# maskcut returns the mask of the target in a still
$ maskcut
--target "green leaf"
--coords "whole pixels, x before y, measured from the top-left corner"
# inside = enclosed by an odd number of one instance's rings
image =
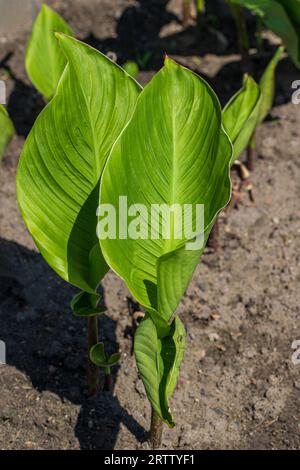
[[[128,207],[134,204],[143,204],[147,209],[147,214],[151,213],[151,204],[191,204],[193,208],[193,223],[195,222],[196,204],[205,204],[204,226],[206,239],[209,230],[217,214],[227,203],[230,197],[231,189],[229,167],[232,151],[232,146],[222,127],[221,111],[218,99],[206,82],[198,76],[167,58],[163,68],[144,89],[139,97],[134,115],[114,146],[104,171],[101,186],[100,204],[109,203],[116,207],[117,219],[117,236],[121,225],[123,228],[133,220],[130,216],[119,223],[119,196],[127,196]],[[153,310],[168,323],[185,290],[202,253],[203,247],[194,251],[185,249],[186,242],[194,239],[195,235],[187,234],[180,240],[176,239],[175,228],[179,217],[173,216],[171,222],[171,237],[167,240],[162,238],[162,224],[158,225],[158,241],[148,236],[151,232],[150,216],[146,222],[146,234],[149,239],[135,238],[101,239],[101,245],[105,258],[114,271],[122,277],[138,302],[148,310]]]
[[[15,132],[14,126],[6,110],[2,104],[0,104],[0,161],[2,157],[5,149],[8,144],[12,138]]]
[[[77,40],[58,33],[59,42],[68,62],[55,95],[38,117],[25,143],[17,173],[17,193],[19,205],[25,222],[41,253],[50,266],[65,280],[87,292],[93,293],[99,282],[109,269],[102,256],[96,232],[97,219],[96,212],[99,200],[99,184],[104,165],[114,142],[132,115],[140,89],[137,83],[120,68],[99,52]]]
[[[274,56],[268,65],[264,72],[260,81],[260,88],[262,93],[262,97],[258,119],[258,125],[265,119],[270,112],[272,108],[274,100],[275,92],[275,72],[277,65],[281,58],[284,51],[284,47],[279,47],[276,52]],[[300,2],[299,5],[300,8]]]
[[[73,37],[73,33],[62,17],[45,4],[43,4],[39,13],[34,23],[33,28],[26,51],[25,60],[25,65],[27,73],[31,81],[39,92],[48,100],[52,98],[56,90],[59,81],[67,62],[65,55],[63,54],[55,37],[54,32],[60,32]]]
[[[262,98],[259,86],[256,83],[250,76],[245,75],[242,89],[237,92],[226,105],[223,111],[223,122],[224,128],[230,138],[233,145],[233,153],[231,163],[232,164],[238,159],[247,145],[252,135],[256,128],[259,114],[261,107]]]
[[[95,293],[92,294],[87,292],[82,291],[75,295],[72,300],[70,304],[73,312],[75,316],[85,317],[98,315],[101,314],[107,310],[105,306],[98,306],[101,299],[101,297],[99,294]]]
[[[121,354],[119,353],[113,353],[108,359],[107,365],[110,367],[111,367],[119,363],[121,358]]]
[[[184,326],[178,317],[176,318],[171,325],[169,334],[162,338],[158,337],[156,326],[147,314],[140,324],[135,335],[134,349],[139,372],[145,387],[148,398],[153,408],[164,421],[172,428],[175,424],[170,410],[169,401],[176,386],[179,374],[180,366],[184,356],[186,341],[186,334]]]
[[[104,344],[103,342],[99,342],[90,349],[90,358],[93,363],[97,365],[102,367],[106,367],[107,365],[107,356],[104,348]]]
[[[300,15],[299,0],[229,0],[233,3],[240,5],[249,9],[260,16],[261,16],[266,26],[281,38],[284,44],[287,48],[290,56],[296,66],[300,69]]]
[[[107,368],[109,368],[115,365],[120,361],[121,355],[120,353],[113,353],[110,357],[105,351],[104,344],[103,342],[99,342],[90,349],[90,358],[93,363],[100,367]]]

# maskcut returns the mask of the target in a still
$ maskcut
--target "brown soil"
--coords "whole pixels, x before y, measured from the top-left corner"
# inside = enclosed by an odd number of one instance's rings
[[[299,449],[300,425],[300,367],[291,362],[293,340],[300,339],[299,314],[300,192],[299,127],[300,107],[290,103],[291,83],[298,73],[287,58],[278,67],[276,105],[270,118],[258,130],[258,156],[252,180],[255,200],[251,203],[245,194],[242,204],[221,219],[219,253],[205,253],[178,311],[188,331],[188,346],[177,389],[171,401],[177,424],[173,430],[164,429],[164,449]],[[27,33],[19,31],[15,42],[1,42],[0,61],[10,53],[0,72],[7,81],[9,93],[8,108],[18,131],[7,150],[0,172],[0,272],[1,280],[0,303],[0,338],[7,344],[7,365],[0,366],[0,449],[126,449],[147,448],[150,408],[132,356],[131,320],[128,311],[126,286],[111,272],[102,283],[109,312],[100,319],[101,336],[113,351],[119,347],[122,353],[122,363],[114,374],[114,393],[103,392],[89,399],[85,391],[86,321],[72,317],[69,305],[70,298],[76,290],[59,279],[41,258],[24,226],[17,207],[15,193],[15,172],[23,142],[43,104],[42,99],[29,83],[24,71],[24,50]],[[115,51],[121,64],[129,58],[136,60],[148,51],[152,54],[139,77],[144,84],[161,65],[164,51],[207,78],[225,102],[240,85],[241,73],[235,46],[234,27],[224,11],[221,37],[211,25],[198,35],[194,21],[184,30],[179,21],[180,1],[93,0],[89,2],[51,1],[70,23],[77,35],[105,52]],[[252,63],[257,76],[274,51],[274,46],[266,40],[263,54]]]

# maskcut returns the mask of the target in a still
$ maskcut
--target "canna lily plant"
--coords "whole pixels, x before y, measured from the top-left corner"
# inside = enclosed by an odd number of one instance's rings
[[[152,408],[151,435],[153,447],[159,447],[161,442],[162,424],[173,427],[175,423],[170,407],[170,400],[176,386],[186,345],[186,333],[183,323],[176,314],[176,309],[186,289],[203,252],[209,233],[219,212],[228,203],[231,193],[229,170],[232,154],[232,145],[222,126],[222,116],[220,104],[215,94],[206,82],[198,76],[166,57],[164,67],[159,71],[139,95],[133,116],[114,145],[104,170],[100,187],[100,205],[111,205],[116,209],[117,237],[100,237],[100,246],[107,263],[125,282],[133,295],[144,308],[146,313],[135,334],[134,348],[138,369]],[[170,238],[164,239],[164,225],[156,214],[155,238],[149,236],[153,227],[148,217],[153,205],[171,207],[175,204],[183,205],[190,204],[195,210],[196,204],[204,204],[204,222],[202,228],[178,238],[179,215],[175,209],[170,218]],[[134,206],[134,213],[125,216],[118,204],[121,196],[126,196],[128,206]],[[134,237],[126,236],[133,224],[139,233]],[[201,238],[202,242],[196,249],[190,249],[190,245]],[[197,222],[194,209],[190,216],[194,226]]]
[[[81,290],[72,300],[71,304],[74,314],[88,318],[88,350],[98,342],[97,316],[104,311],[97,288],[109,268],[103,258],[96,234],[97,217],[96,212],[98,204],[100,180],[106,160],[116,139],[132,115],[141,87],[119,67],[99,52],[74,38],[58,33],[56,36],[65,59],[66,66],[60,79],[54,96],[38,117],[24,145],[17,172],[17,198],[23,218],[41,254],[53,270],[65,280]],[[88,375],[89,393],[95,393],[98,383],[98,367],[89,360]]]
[[[73,36],[73,32],[61,16],[44,3],[34,23],[31,35],[27,47],[25,57],[25,66],[28,76],[35,87],[44,97],[47,102],[54,96],[58,83],[66,65],[67,59],[59,46],[58,42],[55,37],[54,33],[57,32],[65,33],[66,35]]]
[[[1,103],[0,105],[0,161],[1,161],[4,151],[6,147],[12,138],[15,132],[14,126],[5,108]]]

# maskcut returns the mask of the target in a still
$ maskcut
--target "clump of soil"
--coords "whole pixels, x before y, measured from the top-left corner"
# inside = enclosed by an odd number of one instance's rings
[[[290,103],[291,83],[298,73],[287,58],[278,67],[276,106],[270,119],[258,130],[258,156],[252,180],[254,187],[254,203],[245,196],[242,205],[222,217],[219,253],[205,253],[178,311],[188,331],[188,347],[172,406],[177,425],[173,430],[164,429],[163,448],[174,449],[299,449],[300,395],[300,368],[291,362],[293,340],[300,339],[299,314],[300,193],[299,130],[300,107]],[[24,71],[24,50],[27,31],[19,33],[14,42],[2,42],[0,48],[1,74],[5,76],[9,93],[8,107],[18,132],[8,148],[0,172],[0,278],[0,339],[6,342],[8,364],[0,366],[0,449],[132,449],[147,448],[150,408],[132,356],[131,318],[128,313],[127,288],[112,272],[102,282],[109,313],[100,318],[101,338],[114,350],[119,347],[122,354],[121,366],[114,371],[114,397],[105,392],[88,399],[85,388],[86,330],[85,321],[72,316],[68,302],[76,290],[59,279],[41,258],[24,226],[17,207],[15,191],[15,172],[23,142],[44,102],[29,83]],[[61,12],[79,36],[104,52],[114,51],[121,63],[129,58],[139,60],[147,52],[151,53],[138,78],[145,84],[160,66],[165,52],[207,78],[217,91],[223,103],[239,88],[241,76],[231,19],[225,14],[221,38],[211,25],[202,33],[197,33],[194,21],[184,30],[180,23],[180,1],[78,1],[49,1]],[[267,42],[263,56],[252,62],[257,77],[274,52],[274,45]]]

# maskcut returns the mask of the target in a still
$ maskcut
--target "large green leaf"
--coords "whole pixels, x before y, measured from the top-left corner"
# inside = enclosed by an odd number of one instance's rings
[[[299,0],[230,0],[231,2],[246,7],[262,17],[265,25],[282,39],[283,43],[287,48],[290,55],[295,65],[300,69],[300,5]]]
[[[51,99],[55,92],[60,78],[65,67],[67,61],[59,46],[58,42],[54,35],[55,32],[61,32],[73,37],[73,32],[61,17],[47,5],[43,4],[41,10],[36,19],[33,28],[27,47],[25,59],[25,64],[27,73],[30,79],[39,92],[44,95],[47,100]]]
[[[12,122],[6,110],[2,104],[0,104],[0,161],[2,157],[5,149],[14,134],[15,130]]]
[[[153,204],[191,204],[193,208],[193,224],[195,220],[195,204],[205,204],[204,226],[207,233],[217,214],[227,203],[230,197],[229,165],[233,148],[222,128],[220,105],[216,96],[206,82],[196,75],[167,58],[163,68],[144,89],[139,97],[134,115],[116,143],[106,165],[102,179],[100,200],[101,204],[110,203],[116,208],[117,220],[117,235],[120,226],[124,228],[132,220],[130,216],[119,221],[119,196],[127,196],[127,205],[144,204],[149,215]],[[107,263],[122,277],[137,300],[149,310],[154,310],[168,322],[184,292],[202,253],[202,249],[186,250],[185,245],[193,236],[186,236],[178,240],[175,233],[177,218],[171,217],[171,239],[162,239],[162,224],[159,224],[158,239],[107,238],[100,241]],[[151,231],[150,216],[145,227],[148,236]]]
[[[262,99],[260,89],[254,80],[250,76],[246,75],[244,81],[242,89],[237,92],[226,105],[223,111],[223,125],[233,144],[233,153],[231,163],[232,164],[238,159],[247,145],[257,125]]]
[[[103,259],[96,234],[96,210],[99,199],[99,182],[105,162],[114,142],[132,115],[140,89],[136,82],[106,57],[94,49],[72,38],[58,34],[62,49],[68,60],[68,64],[59,83],[55,96],[40,114],[27,139],[20,160],[17,176],[17,192],[19,205],[25,222],[41,253],[50,266],[63,278],[86,292],[93,292],[108,268]]]
[[[281,58],[284,51],[284,47],[279,47],[276,52],[274,56],[268,65],[263,74],[259,83],[262,94],[262,98],[258,118],[258,126],[265,119],[270,112],[272,108],[274,100],[275,92],[275,72],[277,65]]]
[[[177,383],[181,363],[184,355],[186,342],[186,334],[184,326],[178,317],[173,321],[168,335],[162,338],[159,337],[157,330],[150,316],[146,315],[137,330],[134,344],[135,354],[139,372],[142,378],[147,394],[149,400],[153,408],[164,421],[171,427],[175,425],[169,406],[169,400],[173,393]]]

